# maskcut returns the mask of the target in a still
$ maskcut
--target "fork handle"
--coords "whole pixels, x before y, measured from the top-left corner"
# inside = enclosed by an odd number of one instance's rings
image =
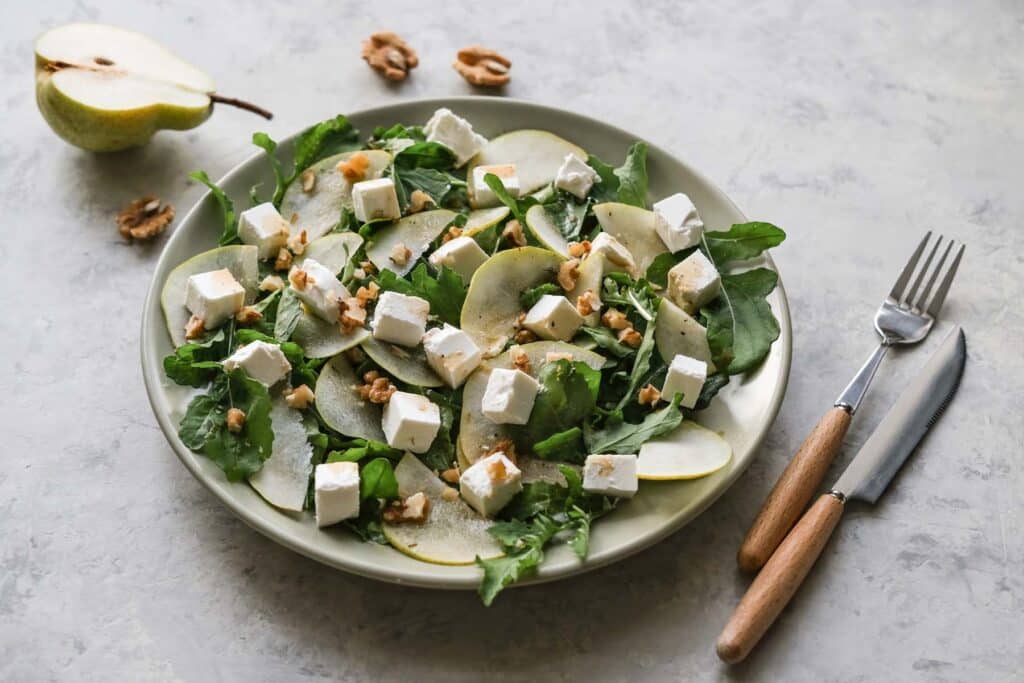
[[[828,468],[839,449],[852,419],[852,413],[842,406],[836,406],[826,413],[810,433],[773,488],[746,537],[737,555],[738,564],[743,571],[755,572],[764,565],[797,520],[818,488]]]

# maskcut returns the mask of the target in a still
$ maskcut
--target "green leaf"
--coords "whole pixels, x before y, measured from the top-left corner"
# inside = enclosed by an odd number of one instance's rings
[[[226,417],[226,407],[222,406],[219,397],[204,394],[194,397],[190,402],[179,427],[178,435],[184,445],[190,449],[196,451],[202,450],[209,440],[225,425]]]
[[[454,169],[456,162],[456,157],[454,152],[446,146],[436,142],[421,141],[407,147],[396,154],[394,158],[394,163],[396,167],[407,169],[421,168],[441,170]]]
[[[343,114],[324,121],[309,128],[300,135],[295,144],[294,165],[291,180],[296,177],[309,166],[323,158],[345,151],[353,151],[359,149],[358,132]]]
[[[526,225],[525,214],[529,208],[538,203],[534,197],[528,196],[521,198],[512,197],[506,189],[499,177],[492,173],[488,173],[484,175],[484,181],[499,200],[509,208],[513,215],[522,225]]]
[[[614,168],[593,155],[588,155],[587,165],[594,169],[600,178],[592,187],[588,195],[595,203],[601,203],[618,201],[618,194],[620,182]]]
[[[422,126],[407,126],[399,123],[393,125],[389,128],[379,127],[374,128],[373,137],[371,140],[371,146],[375,146],[378,141],[397,139],[410,139],[416,141],[422,141],[426,140],[426,135]]]
[[[371,498],[389,499],[398,497],[398,485],[391,462],[386,458],[380,457],[365,463],[360,472],[360,497],[362,501]]]
[[[270,162],[275,178],[275,190],[271,200],[275,207],[280,205],[282,199],[286,188],[287,182],[281,163],[276,154],[277,143],[267,134],[263,132],[255,132],[252,137],[252,143],[265,151]]]
[[[390,545],[383,533],[381,521],[381,502],[374,497],[360,502],[359,516],[354,519],[345,520],[341,523],[358,536],[365,542],[373,542],[382,545]]]
[[[409,198],[414,191],[419,190],[424,192],[431,197],[437,207],[451,205],[454,197],[465,193],[466,183],[449,173],[431,168],[401,168],[394,166],[388,172],[395,182],[396,190],[401,208],[404,212],[409,204]]]
[[[647,145],[641,142],[636,142],[630,147],[623,165],[613,171],[619,181],[618,194],[618,201],[623,203],[645,208],[648,185],[646,165]]]
[[[628,388],[625,393],[620,399],[616,407],[621,409],[629,402],[635,399],[637,393],[647,380],[651,370],[651,363],[655,347],[656,312],[653,318],[647,322],[640,346],[638,348],[629,376]],[[604,451],[591,451],[595,453]]]
[[[335,450],[328,453],[325,462],[340,462],[344,461],[355,462],[362,460],[368,457],[383,458],[397,461],[403,456],[403,451],[389,447],[386,443],[364,439],[353,439],[345,443],[346,448],[342,450]]]
[[[501,512],[502,518],[522,520],[528,519],[540,513],[556,514],[566,509],[570,493],[570,489],[555,483],[544,481],[535,481],[523,484],[523,489]]]
[[[675,254],[667,252],[657,255],[648,267],[645,275],[645,279],[652,284],[663,288],[667,287],[668,281],[668,271],[692,253],[695,249],[689,249]]]
[[[764,222],[750,222],[741,224],[734,224],[728,231],[704,232],[704,240],[712,261],[720,265],[733,261],[750,259],[758,256],[766,250],[782,243],[786,236],[784,231],[772,224]]]
[[[531,309],[544,295],[562,295],[563,291],[560,285],[553,283],[543,283],[535,287],[524,290],[520,296],[520,305],[525,310]]]
[[[683,417],[678,405],[682,395],[678,393],[666,407],[648,414],[641,423],[636,424],[620,421],[600,429],[595,429],[588,426],[584,429],[584,438],[589,453],[637,454],[642,444],[674,429],[682,422]]]
[[[570,513],[570,518],[573,523],[573,532],[568,541],[568,545],[580,559],[585,559],[588,553],[591,523],[591,516],[584,511],[578,508],[574,508]]]
[[[693,410],[702,410],[707,408],[717,393],[729,383],[730,379],[727,373],[718,372],[706,378],[705,382],[702,387],[701,392],[695,405]]]
[[[431,470],[442,471],[454,466],[456,457],[455,446],[452,440],[452,433],[456,414],[461,412],[460,406],[450,399],[448,394],[437,391],[427,390],[425,394],[439,409],[441,425],[431,445],[425,453],[418,454],[418,458]]]
[[[166,375],[177,384],[198,387],[205,385],[220,373],[220,364],[216,362],[227,356],[229,342],[222,328],[202,341],[185,344],[175,349],[174,353],[163,359],[163,365]]]
[[[618,341],[617,337],[612,331],[605,327],[589,327],[585,326],[580,328],[580,332],[590,337],[602,349],[619,358],[627,358],[636,354],[636,350]]]
[[[241,368],[228,374],[223,390],[215,396],[219,398],[216,409],[211,408],[203,427],[208,430],[202,452],[219,466],[230,481],[240,481],[259,471],[266,459],[270,457],[274,438],[270,418],[271,402],[267,388],[260,382],[249,377]],[[231,407],[240,408],[245,414],[245,425],[240,433],[229,432],[225,423],[227,410]],[[186,428],[183,420],[182,429]],[[204,407],[211,406],[207,402]]]
[[[429,302],[431,313],[437,316],[443,321],[455,325],[459,325],[462,307],[466,297],[466,288],[460,275],[453,270],[444,265],[435,277],[426,264],[421,263],[409,274],[410,280],[401,277],[389,270],[382,270],[377,277],[376,281],[383,290],[394,291],[407,295],[420,297]]]
[[[290,338],[302,315],[301,302],[290,287],[284,289],[278,304],[273,334],[274,338],[280,341],[286,341]]]
[[[549,218],[567,240],[575,240],[579,238],[580,232],[590,205],[589,200],[581,203],[576,202],[572,196],[561,192],[556,199],[542,205]]]
[[[774,289],[777,283],[777,273],[762,267],[742,273],[721,275],[722,291],[719,297],[700,310],[707,326],[707,336],[715,365],[732,375],[746,372],[759,365],[768,354],[772,344],[779,337],[780,329],[766,298]]]
[[[579,361],[558,360],[547,364],[541,370],[538,377],[541,388],[537,396],[528,422],[521,426],[514,426],[511,430],[518,445],[525,450],[530,450],[537,442],[542,442],[549,437],[577,426],[594,411],[602,374]]]
[[[498,528],[490,533],[508,550],[506,556],[489,560],[476,557],[476,564],[482,568],[484,573],[478,591],[484,604],[489,606],[495,598],[506,586],[535,571],[544,558],[543,547],[563,528],[557,522],[543,515],[538,515],[530,525],[514,523],[512,527],[504,526],[508,523],[498,523],[493,526]]]
[[[534,454],[541,459],[582,464],[588,455],[583,446],[582,431],[579,427],[573,427],[565,431],[556,433],[541,441],[536,442],[533,447]]]
[[[232,200],[212,181],[204,171],[199,170],[191,173],[189,177],[202,183],[208,187],[221,210],[223,225],[222,233],[218,241],[219,246],[225,246],[239,242],[238,233],[238,220]]]

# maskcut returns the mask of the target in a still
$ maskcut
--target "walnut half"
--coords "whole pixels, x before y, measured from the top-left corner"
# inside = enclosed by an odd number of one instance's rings
[[[389,31],[379,31],[372,34],[362,45],[362,58],[373,68],[383,75],[386,79],[394,81],[403,81],[410,70],[418,66],[418,57],[415,51],[396,34]]]
[[[162,233],[173,220],[175,216],[174,208],[169,204],[161,205],[160,199],[150,196],[146,196],[132,202],[119,212],[116,220],[120,234],[126,239],[143,241],[151,239]]]
[[[452,67],[472,85],[491,87],[499,87],[509,83],[511,62],[499,53],[479,45],[474,45],[458,51],[456,60]]]

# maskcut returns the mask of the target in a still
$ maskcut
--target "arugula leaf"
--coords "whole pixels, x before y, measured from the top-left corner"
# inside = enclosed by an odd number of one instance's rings
[[[512,197],[505,188],[501,180],[494,173],[487,173],[484,177],[484,181],[499,200],[509,208],[515,218],[524,226],[526,225],[525,214],[529,208],[538,203],[536,198],[528,195],[521,198]]]
[[[626,358],[635,354],[636,350],[618,341],[617,337],[612,331],[605,327],[591,327],[583,326],[579,331],[587,335],[602,349],[619,358]]]
[[[370,456],[377,458],[385,458],[396,461],[402,457],[403,451],[389,447],[386,443],[358,438],[347,441],[344,450],[336,450],[328,453],[325,462],[329,463],[346,461],[355,462],[362,460]]]
[[[600,372],[579,361],[558,360],[547,364],[541,369],[538,378],[541,388],[537,396],[528,421],[525,425],[513,427],[511,431],[519,446],[525,450],[530,449],[538,442],[542,442],[549,437],[577,426],[595,410],[601,376]]]
[[[166,375],[177,384],[198,387],[205,385],[220,373],[220,360],[225,357],[230,343],[222,328],[202,341],[185,344],[175,349],[174,353],[163,359],[163,365]]]
[[[208,187],[221,209],[223,224],[223,230],[218,242],[221,247],[240,242],[237,232],[238,220],[232,200],[225,194],[223,190],[212,181],[203,170],[192,172],[189,177],[200,182]]]
[[[678,405],[682,396],[678,393],[666,407],[650,413],[638,424],[633,424],[623,421],[607,424],[604,428],[598,429],[585,425],[584,438],[589,453],[637,454],[642,444],[677,427],[682,421],[683,417]]]
[[[397,123],[388,128],[380,127],[375,127],[371,144],[381,140],[400,139],[404,138],[416,141],[426,141],[426,135],[423,127],[418,125],[412,126],[406,126],[403,124]]]
[[[592,187],[588,196],[596,203],[614,202],[618,200],[618,193],[620,182],[615,173],[615,168],[593,155],[588,155],[587,165],[594,169],[599,178]]]
[[[704,232],[704,240],[711,258],[716,264],[724,264],[731,261],[744,260],[756,257],[766,250],[782,243],[786,236],[784,231],[771,223],[761,222],[750,222],[741,224],[734,224],[728,231]]]
[[[567,543],[577,556],[581,559],[585,559],[588,554],[591,523],[592,519],[591,515],[576,506],[568,514],[569,519],[573,522],[573,532]]]
[[[656,310],[654,316],[648,321],[639,347],[630,372],[627,390],[618,403],[616,408],[621,409],[635,397],[640,388],[647,380],[651,371],[651,362],[654,355],[655,344]],[[595,452],[605,452],[603,451],[591,451]]]
[[[575,201],[566,193],[561,193],[556,199],[542,205],[549,218],[567,240],[574,240],[578,239],[586,215],[590,206],[590,201],[579,203]]]
[[[301,302],[290,287],[283,290],[277,309],[277,313],[274,326],[273,335],[278,341],[287,341],[294,331],[302,315]]]
[[[573,427],[567,430],[552,435],[546,439],[535,443],[533,447],[534,454],[541,459],[582,464],[587,457],[587,453],[584,449],[582,436],[584,432],[578,427]]]
[[[706,379],[693,410],[702,410],[707,408],[717,393],[729,383],[730,379],[727,373],[718,372],[706,378]]]
[[[465,193],[466,183],[453,175],[449,173],[431,168],[401,168],[394,166],[390,169],[389,174],[395,182],[396,190],[401,208],[404,212],[409,206],[409,198],[414,191],[421,190],[430,196],[438,207],[459,202],[452,198]]]
[[[360,503],[359,514],[357,518],[343,521],[343,525],[358,536],[365,542],[373,542],[382,545],[391,545],[382,532],[381,515],[382,505],[377,498],[370,498]]]
[[[275,178],[275,190],[271,200],[275,207],[279,206],[284,194],[287,184],[280,160],[276,156],[277,143],[267,134],[263,132],[255,132],[252,137],[252,143],[265,151],[270,162]]]
[[[358,132],[343,114],[318,123],[304,131],[298,138],[295,145],[294,164],[291,179],[295,178],[304,170],[314,163],[328,156],[345,151],[353,151],[359,149]]]
[[[708,340],[715,365],[731,374],[741,374],[756,367],[769,353],[771,345],[779,337],[780,329],[766,298],[774,289],[777,283],[777,273],[765,268],[759,268],[741,273],[721,275],[722,289],[720,296],[700,310],[706,322]]]
[[[401,277],[389,270],[381,270],[375,281],[383,290],[394,291],[411,296],[416,296],[429,301],[431,312],[445,322],[455,325],[459,325],[462,307],[466,296],[466,288],[459,274],[445,265],[434,277],[425,263],[420,263],[410,274],[411,281]]]
[[[394,156],[394,165],[404,169],[423,168],[445,170],[454,168],[456,163],[456,154],[448,147],[436,142],[421,141],[403,149]]]
[[[528,310],[538,303],[541,298],[546,295],[562,295],[563,291],[560,285],[553,283],[542,283],[543,284],[524,290],[520,296],[520,305],[524,310]]]
[[[366,500],[372,498],[390,499],[398,497],[398,485],[391,462],[386,458],[381,457],[370,461],[363,466],[360,472],[360,500]]]
[[[221,398],[213,394],[204,394],[196,396],[192,399],[180,424],[178,434],[185,446],[192,450],[198,451],[202,449],[210,439],[214,437],[225,424],[227,408],[221,405]]]
[[[455,415],[461,412],[461,407],[446,394],[438,391],[428,390],[425,394],[439,409],[441,425],[435,438],[426,452],[418,455],[419,459],[429,468],[437,471],[441,471],[451,468],[455,461],[455,446],[452,440],[452,432],[455,421]]]
[[[506,549],[507,554],[503,557],[487,560],[476,557],[476,564],[482,568],[484,573],[478,591],[485,606],[489,606],[501,590],[522,577],[536,570],[544,556],[543,548],[563,527],[546,515],[537,515],[528,526],[518,521],[497,523],[488,530]]]
[[[695,251],[696,247],[695,248],[684,250],[675,254],[667,252],[657,255],[649,266],[645,274],[645,279],[652,284],[664,288],[668,286],[668,274],[669,270]]]
[[[648,185],[648,179],[646,167],[647,144],[640,142],[636,142],[630,147],[623,165],[615,170],[614,175],[619,179],[618,196],[619,202],[645,208]]]

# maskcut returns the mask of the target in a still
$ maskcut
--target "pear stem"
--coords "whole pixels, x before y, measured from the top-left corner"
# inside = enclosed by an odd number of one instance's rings
[[[252,103],[236,98],[222,96],[215,93],[210,93],[209,96],[212,102],[217,103],[225,104],[255,113],[269,120],[273,118],[273,114],[269,111]]]

